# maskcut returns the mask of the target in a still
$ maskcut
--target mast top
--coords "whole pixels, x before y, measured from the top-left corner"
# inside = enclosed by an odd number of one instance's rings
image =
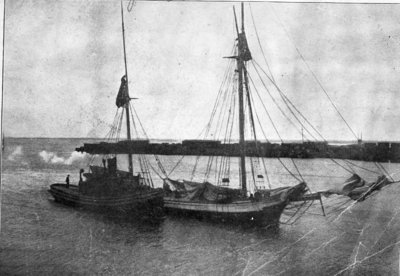
[[[121,107],[128,108],[128,105],[130,100],[128,82],[128,77],[127,62],[126,53],[125,38],[124,17],[123,8],[123,4],[122,0],[121,1],[121,18],[122,28],[123,42],[124,62],[125,70],[125,74],[121,79],[121,83],[119,91],[117,96],[116,103],[117,107]],[[130,141],[130,133],[128,133],[128,138]],[[126,119],[129,120],[129,118]]]
[[[244,25],[244,4],[242,1],[241,6],[241,19],[242,21],[241,30],[240,34],[239,31],[238,24],[236,16],[235,7],[233,7],[234,16],[236,29],[238,37],[238,45],[239,53],[237,57],[235,58],[238,58],[244,61],[248,61],[252,59],[251,53],[248,46],[247,39],[245,34]]]
[[[244,33],[244,4],[245,3],[241,2],[241,12],[242,26],[242,33]]]
[[[128,83],[128,76],[127,63],[126,54],[125,37],[124,19],[123,6],[123,2],[122,0],[120,1],[121,5],[121,14],[122,26],[123,44],[124,56],[125,72],[126,82]],[[128,88],[128,84],[127,85]]]
[[[130,114],[129,109],[130,105],[129,104],[130,100],[128,82],[127,57],[126,59],[126,55],[125,36],[124,23],[123,4],[122,0],[121,1],[121,14],[122,24],[123,46],[124,56],[125,72],[125,76],[122,77],[121,82],[120,92],[123,91],[122,93],[124,100],[124,106],[126,114],[127,135],[127,139],[130,141],[131,140],[130,121]],[[133,166],[132,155],[128,153],[128,160],[129,172],[131,176],[133,173]]]

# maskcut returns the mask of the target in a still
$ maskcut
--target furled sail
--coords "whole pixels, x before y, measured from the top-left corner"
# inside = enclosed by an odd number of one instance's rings
[[[240,55],[241,57],[244,61],[248,61],[252,59],[251,53],[249,49],[246,37],[244,33],[240,33],[238,37],[238,41],[240,45],[239,47],[240,51]]]
[[[121,79],[121,83],[118,94],[116,100],[116,104],[118,108],[121,107],[125,106],[125,104],[129,102],[129,95],[127,82],[125,74]]]
[[[192,201],[208,202],[212,202],[227,203],[241,197],[242,193],[241,189],[232,189],[223,187],[219,187],[208,182],[204,182],[202,183],[198,182],[184,181],[178,181],[166,178],[168,179],[164,179],[164,190],[172,188],[172,189],[177,197]]]
[[[379,190],[383,187],[393,183],[386,176],[382,175],[378,177],[376,181],[369,183],[364,180],[357,174],[353,174],[350,178],[345,181],[340,187],[321,192],[321,194],[327,197],[333,194],[342,195],[347,196],[354,200],[360,201],[363,200],[373,192]]]
[[[359,187],[361,187],[365,185],[365,181],[358,175],[354,174],[338,187],[331,189],[328,190],[324,192],[324,195],[329,196],[327,195],[334,194],[343,195],[348,196],[351,191]]]

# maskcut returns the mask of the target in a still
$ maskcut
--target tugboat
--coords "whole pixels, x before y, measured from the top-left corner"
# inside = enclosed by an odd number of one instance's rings
[[[124,213],[133,211],[138,212],[144,212],[152,215],[159,216],[163,211],[163,190],[154,188],[152,180],[148,168],[148,163],[144,156],[139,156],[140,172],[134,176],[132,155],[128,153],[128,171],[117,170],[117,155],[105,155],[100,166],[91,165],[88,173],[84,173],[83,169],[80,170],[80,179],[78,185],[70,185],[68,176],[65,183],[56,183],[51,185],[49,191],[54,198],[56,202],[60,202],[68,205],[86,207],[93,209],[102,209],[104,208],[116,210]],[[130,119],[133,118],[132,106],[129,104],[131,99],[129,95],[127,63],[125,45],[125,35],[123,5],[121,0],[122,31],[125,68],[125,74],[122,78],[116,101],[117,110],[115,123],[116,127],[112,128],[109,135],[118,139],[124,115],[125,114],[127,137],[127,142],[143,141],[131,139],[131,128]]]
[[[129,121],[129,97],[127,83],[127,71],[121,82],[121,87],[117,97],[117,106],[125,108],[127,120],[128,140],[111,143],[86,144],[75,150],[92,154],[107,154],[102,166],[92,166],[90,174],[82,174],[87,178],[78,185],[67,188],[64,184],[53,184],[51,191],[58,201],[83,204],[91,206],[123,205],[134,206],[140,203],[160,207],[162,200],[160,190],[154,189],[149,172],[150,167],[163,181],[163,207],[169,214],[190,215],[199,218],[208,218],[238,224],[247,223],[270,227],[279,225],[281,216],[285,209],[293,213],[287,222],[294,221],[305,212],[314,201],[320,201],[322,213],[325,215],[321,197],[333,194],[348,196],[353,200],[362,201],[380,189],[395,182],[385,168],[376,164],[382,173],[375,183],[367,183],[354,173],[352,166],[366,169],[347,160],[343,160],[349,168],[330,158],[334,164],[354,175],[338,188],[311,193],[293,158],[287,160],[293,163],[292,170],[277,156],[271,155],[283,166],[285,175],[294,178],[296,182],[292,184],[279,183],[278,187],[272,188],[269,176],[275,173],[267,171],[264,157],[268,155],[260,150],[257,130],[261,130],[267,142],[269,141],[263,129],[264,124],[260,122],[253,97],[258,96],[266,113],[282,143],[284,143],[258,92],[249,69],[253,69],[259,77],[259,81],[269,93],[260,73],[261,70],[280,94],[283,100],[292,104],[272,78],[253,59],[248,44],[244,26],[243,2],[241,8],[242,27],[239,31],[236,15],[234,8],[234,19],[237,35],[231,55],[227,57],[230,61],[212,111],[210,119],[205,128],[202,140],[192,140],[181,147],[190,149],[195,147],[199,150],[190,176],[185,179],[172,178],[171,175],[181,162],[184,156],[167,172],[148,140],[130,140]],[[129,172],[117,170],[115,153],[128,154]],[[142,174],[133,176],[131,153],[138,154]],[[154,154],[159,170],[154,169],[146,159],[145,153]],[[201,155],[208,156],[207,164],[199,162]],[[216,145],[222,149],[218,152],[209,152]],[[121,121],[119,121],[115,129],[120,129]],[[306,120],[297,108],[293,105],[296,111]],[[185,163],[183,170],[187,169],[189,163]],[[318,132],[325,144],[326,139]],[[310,137],[315,137],[305,128]],[[171,154],[161,150],[161,154]],[[231,162],[234,157],[238,162]],[[232,164],[239,166],[236,170]],[[307,208],[306,201],[311,202]],[[302,207],[305,211],[299,212]],[[111,153],[115,156],[109,158]]]

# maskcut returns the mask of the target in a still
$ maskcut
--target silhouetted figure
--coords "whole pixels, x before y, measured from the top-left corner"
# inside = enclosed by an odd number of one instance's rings
[[[104,172],[106,172],[106,159],[103,158],[102,161],[104,169]]]
[[[173,191],[170,189],[170,187],[165,181],[163,184],[163,190],[168,194],[169,194]]]
[[[84,170],[82,169],[80,169],[79,174],[79,183],[80,185],[83,181],[82,175],[84,172]]]
[[[66,180],[66,188],[69,188],[70,181],[69,177],[71,176],[69,175],[67,175],[65,182]]]

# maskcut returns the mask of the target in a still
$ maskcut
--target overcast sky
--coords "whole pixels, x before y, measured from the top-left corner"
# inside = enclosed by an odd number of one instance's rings
[[[354,138],[332,106],[296,50],[300,51],[310,67],[356,134],[362,133],[364,139],[400,140],[398,92],[400,85],[400,5],[283,4],[252,3],[251,6],[262,46],[277,83],[295,105],[318,129],[326,139],[349,140]],[[120,8],[118,1],[42,0],[28,1],[7,1],[6,18],[4,109],[4,131],[6,136],[29,137],[105,137],[116,110],[115,99],[124,70],[122,43]],[[229,55],[234,39],[232,3],[212,3],[138,2],[131,12],[125,12],[126,37],[130,93],[132,97],[138,97],[134,104],[150,137],[179,139],[196,138],[208,121],[228,60],[222,58]],[[283,138],[290,139],[302,139],[267,96],[265,102]],[[248,4],[246,4],[246,31],[254,60],[266,68],[255,33]],[[278,138],[266,120],[265,127],[272,140]],[[275,92],[276,100],[283,104]]]

